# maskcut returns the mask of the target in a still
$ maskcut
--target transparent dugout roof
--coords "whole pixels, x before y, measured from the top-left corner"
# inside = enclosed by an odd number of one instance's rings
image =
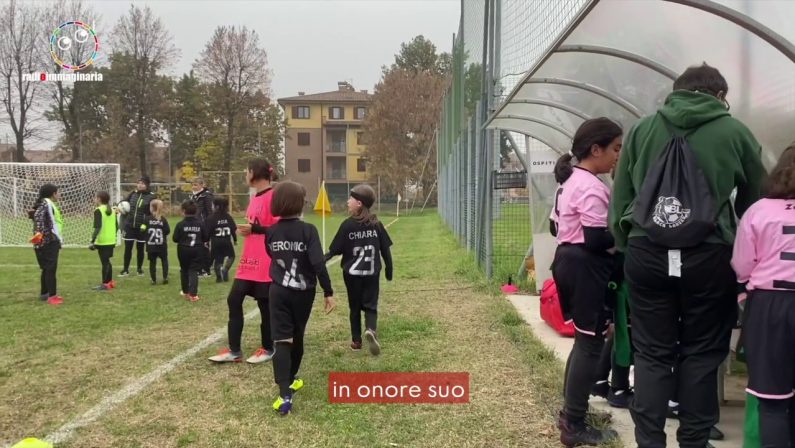
[[[555,129],[540,130],[548,123],[565,129],[571,136],[585,117],[607,116],[619,122],[628,130],[640,116],[654,113],[672,89],[673,79],[687,67],[705,62],[719,69],[728,80],[731,114],[749,126],[763,147],[763,161],[770,168],[786,146],[795,140],[795,30],[791,23],[795,10],[795,1],[785,0],[754,1],[750,0],[659,0],[653,1],[597,0],[585,5],[579,19],[536,66],[531,69],[486,125],[490,128],[509,130],[529,135],[559,152],[569,150],[570,138]]]

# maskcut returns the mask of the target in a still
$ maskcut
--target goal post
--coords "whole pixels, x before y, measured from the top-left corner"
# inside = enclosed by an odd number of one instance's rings
[[[29,241],[32,235],[33,226],[27,214],[38,196],[39,188],[46,183],[55,184],[59,189],[61,197],[59,204],[64,218],[63,238],[65,247],[84,247],[88,245],[93,231],[93,212],[96,207],[94,199],[98,191],[107,191],[110,195],[112,204],[121,200],[119,164],[63,163],[0,163],[0,247],[30,247]]]

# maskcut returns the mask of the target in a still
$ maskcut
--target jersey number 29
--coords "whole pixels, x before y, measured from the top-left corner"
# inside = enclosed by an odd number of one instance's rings
[[[163,233],[162,229],[158,228],[151,228],[147,230],[149,235],[148,244],[151,245],[156,245],[158,246],[163,244]]]

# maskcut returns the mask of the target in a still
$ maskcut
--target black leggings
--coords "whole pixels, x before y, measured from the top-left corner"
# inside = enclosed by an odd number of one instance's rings
[[[759,398],[759,415],[761,448],[789,448],[795,446],[795,398],[780,400],[763,399]]]
[[[567,363],[564,384],[564,413],[570,420],[581,421],[585,418],[588,408],[588,402],[592,386],[596,379],[596,372],[595,368],[598,364],[604,344],[604,337],[600,335],[594,336],[584,334],[578,331],[575,335],[575,342]]]
[[[103,245],[101,246],[95,246],[102,265],[102,284],[108,284],[112,279],[112,269],[111,258],[113,257],[115,246],[113,245]]]
[[[235,279],[227,299],[229,311],[228,331],[229,347],[230,351],[237,353],[241,353],[241,340],[244,323],[243,303],[246,296],[251,296],[256,300],[261,316],[261,346],[270,352],[274,348],[270,325],[269,294],[270,283],[258,282],[247,280]]]
[[[156,282],[156,270],[157,260],[160,259],[161,261],[163,277],[164,280],[168,279],[169,265],[167,252],[154,252],[148,254],[149,262],[149,269],[150,275],[152,282]]]
[[[129,272],[129,269],[132,257],[133,246],[136,245],[137,265],[137,269],[139,272],[142,271],[144,259],[145,249],[145,241],[125,240],[124,242],[125,246],[124,255],[124,267],[123,271]]]
[[[274,379],[280,390],[280,396],[285,397],[291,393],[289,388],[296,376],[300,368],[304,353],[304,336],[307,323],[311,314],[314,299],[315,291],[295,291],[276,285],[272,285],[270,291],[271,325],[273,338],[277,340],[275,353],[272,361],[274,373]]]
[[[344,282],[346,286],[350,311],[350,322],[352,341],[357,342],[362,342],[362,337],[361,314],[364,313],[366,329],[377,331],[377,311],[379,295],[379,276],[371,276],[363,277],[344,274]]]
[[[53,241],[35,249],[36,258],[41,270],[40,280],[41,292],[42,296],[46,295],[52,297],[57,295],[57,284],[56,277],[59,254],[61,247],[60,241]]]
[[[602,350],[596,375],[596,381],[607,381],[612,370],[612,376],[611,387],[615,390],[626,390],[630,389],[629,379],[630,367],[619,366],[616,362],[614,346],[614,336],[610,335],[607,339]]]

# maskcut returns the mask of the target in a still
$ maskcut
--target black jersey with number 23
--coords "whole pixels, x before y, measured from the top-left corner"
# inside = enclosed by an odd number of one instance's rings
[[[344,273],[353,276],[379,276],[382,266],[381,261],[382,253],[388,252],[392,242],[383,224],[379,222],[374,225],[363,224],[352,218],[348,218],[341,225],[331,244],[329,252],[327,256],[342,255],[341,263]],[[388,277],[390,276],[391,266],[387,266]],[[391,260],[391,256],[385,258]]]

